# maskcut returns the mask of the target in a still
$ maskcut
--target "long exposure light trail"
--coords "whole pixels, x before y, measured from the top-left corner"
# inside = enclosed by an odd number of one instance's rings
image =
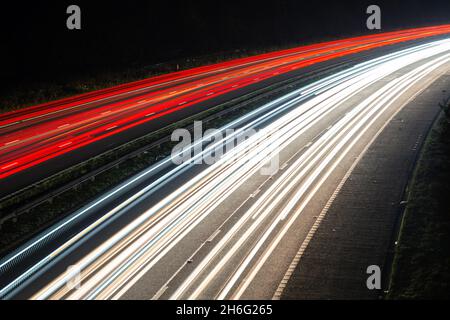
[[[239,127],[234,134],[207,146],[197,157],[203,157],[227,143],[227,139],[236,139],[252,128],[265,129],[253,135],[227,153],[222,158],[143,213],[139,217],[92,251],[76,265],[81,268],[82,285],[79,290],[72,290],[65,285],[70,279],[70,273],[64,273],[35,295],[34,299],[118,299],[135,283],[202,222],[234,191],[262,168],[273,155],[280,152],[347,101],[380,80],[404,68],[411,68],[404,75],[390,80],[387,84],[342,116],[301,154],[271,186],[267,191],[259,194],[255,204],[240,217],[212,248],[171,296],[173,299],[186,298],[206,298],[212,296],[218,298],[240,298],[266,258],[274,249],[291,223],[298,217],[306,203],[348,152],[377,120],[387,112],[395,99],[424,77],[450,60],[450,40],[443,40],[430,43],[384,56],[343,71],[307,86],[269,103],[220,129]],[[43,267],[80,246],[88,235],[114,217],[134,207],[171,180],[190,169],[194,165],[190,162],[176,167],[125,201],[60,248],[33,266],[10,285],[0,291],[2,297],[31,276],[37,276]],[[114,196],[151,172],[169,165],[170,159],[165,160],[119,187],[70,218],[75,219],[107,199]],[[48,233],[0,264],[0,270],[9,266],[29,249],[50,238]],[[211,289],[219,272],[228,274],[227,280],[218,292]],[[207,137],[194,143],[204,145],[211,137]],[[237,265],[224,271],[225,266],[235,265],[236,259],[240,261]],[[268,245],[267,240],[274,235],[275,239]],[[238,253],[245,256],[242,261],[237,258]],[[250,239],[256,237],[254,244]]]
[[[106,90],[6,114],[0,117],[0,179],[5,178],[44,162],[93,143],[126,131],[139,125],[153,121],[208,100],[291,71],[335,58],[357,53],[371,49],[450,32],[450,26],[435,27],[409,30],[342,40],[292,49],[195,69]]]
[[[300,101],[304,100],[313,95],[316,90],[323,90],[326,86],[333,87],[333,83],[340,81],[351,76],[355,73],[370,69],[370,67],[376,64],[403,54],[420,50],[431,45],[425,45],[374,60],[370,62],[361,64],[351,69],[320,81],[304,88],[295,91],[271,102],[262,107],[223,127],[221,131],[225,131],[229,128],[237,127],[244,123],[250,119],[263,115],[261,118],[250,123],[247,127],[256,126],[259,122],[269,119]],[[126,182],[74,214],[60,223],[51,228],[43,235],[34,240],[3,261],[0,265],[0,271],[4,271],[7,267],[13,267],[16,261],[21,259],[24,255],[54,238],[59,233],[103,204],[133,188],[147,178],[170,165],[172,159],[166,159]],[[83,233],[86,234],[93,230],[131,204],[136,202],[147,195],[160,189],[162,185],[169,181],[185,170],[189,168],[188,162],[170,172],[154,182],[105,215]],[[81,239],[81,237],[75,237],[59,250],[55,253],[42,261],[20,277],[18,280],[26,278],[55,256]],[[196,148],[200,144],[204,144],[203,140],[195,143],[192,148]],[[207,135],[204,140],[208,141],[211,138]],[[239,135],[246,127],[236,133]],[[15,281],[9,286],[14,287]]]

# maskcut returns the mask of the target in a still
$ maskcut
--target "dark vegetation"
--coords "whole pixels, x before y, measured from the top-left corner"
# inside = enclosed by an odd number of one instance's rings
[[[74,3],[66,0],[56,1],[44,0],[36,2],[19,0],[2,4],[2,16],[0,23],[3,56],[0,62],[0,112],[90,91],[159,74],[287,47],[368,33],[365,27],[365,10],[373,1],[355,0],[333,2],[277,0],[270,3],[258,1],[103,1],[80,0],[75,3],[82,8],[82,31],[68,31],[65,26],[67,6]],[[0,234],[0,251],[4,252],[99,194],[153,163],[170,151],[171,145],[165,144],[124,162],[118,166],[96,177],[95,182],[89,181],[32,210],[26,215],[12,219],[3,225]],[[446,0],[439,1],[411,0],[407,2],[377,1],[383,10],[383,31],[445,23],[449,23],[450,2]],[[93,159],[42,184],[40,190],[30,191],[29,198],[72,180],[109,162],[165,136],[170,131],[161,131],[130,143],[111,153]],[[257,104],[240,109],[210,124],[216,126],[253,108]],[[25,202],[26,197],[16,199],[0,209],[6,211]]]
[[[48,226],[65,217],[91,200],[155,163],[165,157],[169,156],[175,143],[171,142],[169,138],[174,129],[184,127],[190,130],[193,122],[200,119],[203,123],[203,130],[218,128],[267,102],[283,95],[297,87],[306,85],[331,72],[336,72],[344,68],[344,65],[339,65],[310,76],[290,79],[259,90],[214,107],[192,117],[176,123],[123,145],[64,171],[14,195],[0,200],[0,256],[4,256],[9,251],[29,239]],[[94,176],[84,179],[74,186],[66,189],[51,198],[47,195],[73,181],[88,176],[92,172],[106,166],[107,168]],[[45,200],[26,210],[22,210],[23,206],[44,196]],[[109,166],[107,165],[118,160],[117,165]],[[133,153],[134,157],[127,157]]]
[[[82,31],[70,31],[66,29],[66,7],[74,3],[65,0],[59,1],[46,0],[35,2],[19,0],[2,4],[2,18],[0,24],[3,57],[0,61],[0,73],[3,84],[0,88],[0,112],[42,102],[89,91],[176,70],[260,52],[275,48],[291,47],[301,44],[368,33],[365,28],[366,8],[373,2],[364,0],[334,1],[296,1],[282,0],[270,2],[248,1],[140,1],[136,0],[122,1],[75,1],[82,8]],[[445,0],[435,0],[432,5],[426,0],[411,0],[407,2],[393,1],[378,1],[383,13],[383,31],[449,22],[450,2]]]
[[[391,278],[390,290],[387,296],[390,299],[449,299],[450,293],[450,182],[450,100],[440,106],[444,111],[435,124],[427,139],[409,190],[408,202],[401,227],[399,240],[396,249]]]

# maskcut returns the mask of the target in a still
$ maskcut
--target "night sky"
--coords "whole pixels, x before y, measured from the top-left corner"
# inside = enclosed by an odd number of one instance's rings
[[[115,70],[137,63],[149,64],[198,55],[225,52],[240,49],[246,50],[291,45],[361,34],[370,32],[365,27],[365,10],[369,4],[381,5],[383,17],[383,32],[400,28],[450,23],[450,0],[366,1],[293,1],[283,0],[271,1],[188,1],[138,1],[134,0],[120,1],[64,1],[18,1],[11,5],[2,4],[1,14],[2,51],[6,51],[6,57],[2,58],[1,75],[11,84],[29,81],[47,81],[65,74],[76,74],[81,76],[85,73],[106,70]],[[82,10],[82,31],[70,31],[66,29],[66,7],[71,4],[78,4]]]

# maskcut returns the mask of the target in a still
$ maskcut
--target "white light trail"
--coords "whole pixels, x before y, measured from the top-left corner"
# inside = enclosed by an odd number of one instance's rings
[[[221,160],[208,168],[145,212],[81,260],[77,265],[82,269],[83,287],[79,290],[72,292],[65,287],[70,275],[63,274],[36,295],[35,299],[62,298],[81,299],[118,298],[186,236],[249,177],[255,174],[265,163],[269,155],[280,151],[347,100],[382,78],[412,64],[450,50],[450,41],[443,40],[401,51],[358,65],[312,84],[273,101],[221,128],[222,133],[228,128],[241,127],[232,135],[207,147],[198,157],[202,157],[210,152],[245,133],[249,129],[273,121],[265,128],[269,135],[257,133],[223,156]],[[314,170],[315,174],[310,176],[302,190],[291,199],[268,230],[272,230],[292,212],[301,198],[345,144],[378,110],[380,115],[385,100],[380,100],[373,109],[368,108],[381,97],[376,97],[354,108],[318,140],[309,147],[301,157],[301,171],[293,171],[293,164],[283,176],[283,181],[277,180],[266,193],[259,197],[255,205],[231,229],[178,289],[172,298],[182,298],[193,282],[197,281],[208,265],[245,224],[251,224],[235,249],[270,216],[276,205],[309,171]],[[0,291],[0,297],[8,293],[23,281],[36,274],[45,266],[83,243],[89,234],[103,226],[113,218],[134,207],[163,186],[191,168],[192,164],[186,164],[176,167],[129,198],[28,270],[8,286]],[[165,159],[81,210],[0,264],[0,272],[28,250],[49,239],[60,230],[115,197],[125,192],[162,169],[170,166],[170,159]],[[267,232],[221,293],[220,298],[226,297],[250,264],[255,254],[260,250],[271,233]],[[422,68],[412,70],[415,72],[389,83],[390,99],[402,91],[400,84],[412,83],[428,72]],[[198,297],[216,275],[233,255],[235,251],[229,250],[221,261],[194,291],[192,298]],[[446,62],[448,55],[432,61],[437,65]],[[192,148],[209,140],[210,135],[193,144]],[[290,111],[279,118],[286,109]],[[433,69],[428,62],[428,70]],[[323,160],[327,152],[332,152]],[[237,296],[242,295],[242,288]]]

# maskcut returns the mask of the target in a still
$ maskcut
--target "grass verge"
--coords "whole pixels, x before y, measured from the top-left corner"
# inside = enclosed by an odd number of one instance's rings
[[[129,67],[118,68],[113,70],[98,70],[88,74],[78,75],[80,74],[66,75],[62,77],[56,76],[53,80],[49,81],[34,82],[26,81],[12,88],[8,88],[8,92],[0,94],[0,114],[6,112],[12,111],[35,105],[95,91],[149,78],[157,76],[194,68],[262,54],[269,52],[286,49],[300,45],[299,43],[294,45],[277,46],[256,50],[252,50],[238,49],[220,53],[191,57],[153,64],[147,64],[143,62],[136,61]]]
[[[400,228],[400,232],[392,267],[389,292],[385,298],[390,299],[448,299],[450,295],[450,203],[449,199],[450,191],[450,124],[449,101],[443,107],[443,112],[436,122],[427,138],[415,171],[408,193],[408,201]]]
[[[266,46],[262,48],[238,48],[231,50],[176,59],[168,61],[162,61],[158,63],[149,63],[145,61],[135,61],[124,66],[118,65],[113,68],[100,70],[94,69],[88,73],[65,73],[62,75],[55,75],[50,78],[52,80],[30,81],[25,79],[20,83],[14,84],[14,87],[7,87],[5,92],[0,92],[0,114],[47,102],[61,99],[73,96],[120,85],[178,71],[186,70],[194,68],[267,53],[316,43],[316,41],[289,42],[282,45]],[[321,37],[320,42],[334,41],[338,38],[332,37]],[[348,36],[361,36],[361,33],[348,34]]]

